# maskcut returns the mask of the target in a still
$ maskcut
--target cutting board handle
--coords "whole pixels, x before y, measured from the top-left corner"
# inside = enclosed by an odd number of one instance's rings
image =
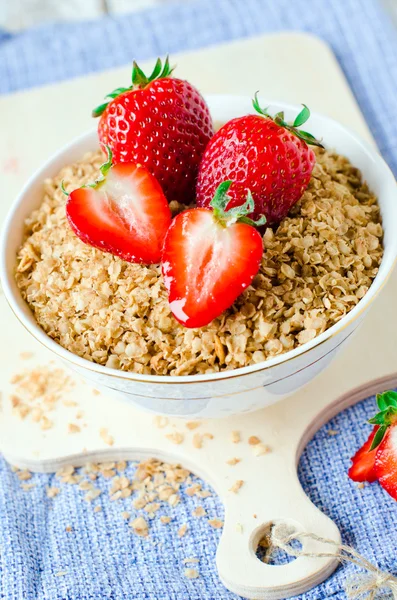
[[[269,532],[272,525],[281,522],[288,524],[297,532],[313,533],[320,537],[333,540],[338,545],[341,541],[339,531],[335,524],[312,503],[303,492],[296,473],[292,470],[286,470],[275,483],[269,481],[269,491],[259,503],[257,496],[255,504],[257,512],[252,514],[251,524],[243,529],[239,525],[239,514],[242,506],[232,497],[225,502],[225,523],[217,554],[217,566],[221,580],[231,591],[243,597],[257,600],[282,599],[298,595],[325,580],[336,567],[337,559],[333,558],[307,557],[291,558],[290,563],[273,565],[262,562],[256,555],[259,540]],[[318,542],[305,538],[302,542],[302,551],[314,555],[329,552],[329,548]],[[244,511],[249,511],[251,507],[244,506]]]

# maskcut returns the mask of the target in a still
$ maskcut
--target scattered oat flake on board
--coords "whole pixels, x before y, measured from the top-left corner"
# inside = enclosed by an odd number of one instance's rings
[[[197,483],[196,483],[191,486],[187,488],[186,487],[185,493],[189,496],[191,497],[201,490],[201,484]]]
[[[101,495],[101,490],[100,490],[96,488],[95,489],[88,491],[88,493],[84,496],[84,500],[88,502],[92,502],[95,499]]]
[[[112,446],[114,443],[114,439],[109,433],[107,428],[101,428],[100,431],[100,436],[106,445]]]
[[[184,570],[184,574],[186,578],[191,579],[195,579],[199,577],[199,574],[197,570],[193,568],[187,568]]]
[[[238,493],[238,492],[244,484],[244,481],[242,480],[237,480],[230,489],[229,491],[233,492],[234,493]]]
[[[365,487],[365,483],[364,482],[360,482],[357,484],[357,488],[359,489],[363,489]]]
[[[186,426],[189,430],[193,430],[197,428],[201,425],[201,422],[197,421],[190,421],[185,424]]]
[[[237,532],[242,534],[243,532],[243,527],[241,523],[236,523],[236,530]]]
[[[226,461],[228,465],[234,466],[240,462],[241,462],[241,459],[237,458],[233,458]]]
[[[206,490],[200,490],[195,494],[199,497],[203,499],[212,496],[212,493],[210,491]]]
[[[66,526],[65,530],[66,532],[70,532],[72,531],[72,527],[69,525],[67,526]]]
[[[199,563],[199,559],[195,557],[188,557],[182,560],[183,564],[192,563]]]
[[[143,537],[147,537],[148,535],[148,524],[146,521],[143,517],[138,517],[128,525],[130,525],[130,526],[137,535]]]
[[[77,433],[81,432],[81,428],[77,425],[73,423],[69,423],[68,426],[68,433],[71,434]]]
[[[192,441],[194,447],[198,449],[202,448],[202,442],[203,436],[199,433],[195,433]]]
[[[40,422],[40,426],[42,430],[47,430],[52,428],[53,426],[53,421],[49,419],[44,414],[41,418]]]
[[[161,516],[160,519],[161,523],[165,524],[169,524],[171,522],[172,518],[169,516]]]
[[[32,352],[24,351],[26,352],[21,352],[20,355],[19,355],[22,360],[28,360],[34,356],[34,353]]]
[[[153,513],[157,512],[160,508],[160,504],[156,502],[151,502],[147,504],[146,505],[144,508],[145,511],[149,513]]]
[[[98,505],[94,507],[94,513],[97,513],[102,511],[102,507]]]
[[[17,476],[20,481],[25,481],[31,479],[32,475],[28,470],[22,470],[18,472],[17,471]]]
[[[130,513],[127,511],[123,511],[121,514],[122,518],[128,520],[130,517]]]
[[[259,444],[260,444],[261,440],[256,436],[250,436],[248,440],[248,444],[253,446]]]
[[[165,416],[160,415],[156,415],[158,416],[155,416],[153,421],[156,427],[162,429],[168,426],[169,424],[169,418]]]
[[[270,447],[262,443],[253,446],[253,454],[258,457],[269,453],[271,451]]]
[[[52,368],[48,366],[38,366],[33,369],[25,371],[12,377],[11,382],[15,387],[16,394],[13,397],[17,398],[19,403],[13,402],[15,408],[21,418],[25,418],[31,412],[33,422],[39,423],[42,430],[50,429],[54,423],[47,417],[46,413],[50,411],[54,410],[56,404],[62,397],[64,393],[69,391],[73,385],[73,383],[69,376],[60,368]]]
[[[74,401],[69,399],[66,399],[62,401],[62,404],[67,407],[75,407],[79,404],[78,403]]]
[[[86,491],[94,489],[94,487],[91,481],[84,480],[80,482],[79,487],[82,490]]]
[[[180,496],[177,494],[173,494],[169,497],[168,502],[170,506],[176,506],[180,501]]]
[[[172,432],[174,433],[167,434],[165,437],[169,440],[174,444],[178,445],[184,442],[184,437],[182,433],[178,432]]]
[[[208,520],[208,522],[211,527],[215,529],[219,529],[223,527],[223,523],[224,524],[222,520],[216,518]]]
[[[192,515],[197,518],[202,517],[207,515],[206,511],[205,511],[204,507],[200,506],[198,506],[192,511]]]
[[[28,491],[35,487],[35,486],[37,484],[33,483],[24,484],[22,482],[21,487],[24,491]]]
[[[179,528],[178,533],[178,537],[181,538],[185,535],[188,529],[188,525],[186,524],[184,524]]]
[[[231,435],[231,439],[233,443],[239,443],[241,440],[240,432],[236,431],[232,431]]]
[[[75,470],[73,465],[66,465],[62,467],[56,472],[56,476],[59,477],[63,477],[68,476],[73,474]]]
[[[102,393],[98,390],[94,388],[92,390],[92,394],[96,396],[101,394]]]
[[[53,498],[59,494],[60,492],[60,488],[54,487],[47,487],[46,490],[46,494],[48,498]]]
[[[67,575],[68,572],[66,571],[60,571],[56,573],[55,576],[58,577],[62,576]]]

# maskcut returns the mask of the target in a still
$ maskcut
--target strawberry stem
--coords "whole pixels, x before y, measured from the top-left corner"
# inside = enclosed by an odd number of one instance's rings
[[[67,196],[69,196],[69,194],[65,188],[64,181],[63,179],[61,182],[61,183],[60,187],[62,192]]]
[[[393,391],[387,391],[381,394],[378,394],[376,398],[378,407],[381,410],[375,416],[367,421],[371,424],[380,426],[372,442],[370,450],[377,448],[381,443],[389,427],[397,422],[397,393]]]
[[[228,191],[233,182],[229,180],[221,183],[216,190],[215,194],[210,204],[210,206],[213,210],[215,217],[220,224],[226,227],[236,222],[241,222],[256,227],[263,226],[266,222],[266,218],[263,214],[257,221],[255,221],[246,216],[254,211],[255,205],[250,190],[248,190],[246,202],[242,205],[226,210],[226,208],[231,198],[227,194]]]
[[[258,98],[258,92],[256,92],[252,103],[255,110],[261,115],[271,119],[278,125],[286,129],[308,144],[324,148],[323,144],[307,131],[304,131],[298,128],[305,123],[310,118],[310,109],[304,104],[302,104],[303,108],[299,114],[296,117],[293,123],[286,122],[284,118],[284,111],[281,111],[272,116],[267,112],[269,107],[261,108]]]
[[[126,88],[122,87],[117,88],[105,96],[105,99],[110,98],[106,102],[93,109],[92,114],[94,118],[101,116],[107,107],[111,100],[128,91],[145,87],[154,80],[170,77],[175,67],[170,67],[169,58],[167,55],[163,66],[161,59],[158,57],[152,73],[147,77],[134,59],[131,79],[132,85]]]

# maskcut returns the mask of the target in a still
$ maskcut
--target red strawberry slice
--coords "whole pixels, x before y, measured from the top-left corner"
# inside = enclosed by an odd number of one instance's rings
[[[103,178],[91,186],[79,188],[70,193],[66,207],[67,217],[72,228],[78,237],[85,243],[118,256],[126,261],[149,264],[160,262],[162,245],[171,221],[170,209],[159,183],[146,168],[132,164],[120,164],[111,166],[111,154],[107,163],[101,167]]]
[[[376,481],[377,477],[375,470],[376,449],[370,450],[370,449],[379,426],[375,426],[368,439],[364,444],[351,459],[353,463],[348,472],[349,477],[354,481],[361,482],[367,481],[372,482]]]
[[[258,271],[263,251],[262,239],[251,220],[245,217],[253,208],[252,198],[249,193],[247,201],[243,206],[225,212],[225,208],[230,199],[226,194],[232,182],[228,181],[220,185],[211,204],[212,210],[208,208],[190,209],[178,215],[173,221],[165,239],[162,260],[162,269],[165,285],[169,292],[170,307],[176,319],[186,327],[195,328],[205,326],[229,307],[251,282]],[[254,224],[264,224],[263,219]]]
[[[376,453],[375,466],[375,472],[381,486],[397,501],[397,425],[391,425],[388,429]]]

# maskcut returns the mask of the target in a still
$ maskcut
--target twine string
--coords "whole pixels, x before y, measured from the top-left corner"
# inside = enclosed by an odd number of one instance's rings
[[[332,540],[321,537],[315,534],[304,532],[299,532],[286,523],[277,523],[272,528],[269,541],[268,554],[275,548],[281,549],[289,555],[294,557],[323,558],[334,558],[339,561],[354,564],[364,571],[364,573],[355,573],[348,577],[345,584],[346,596],[351,600],[383,600],[390,599],[397,600],[397,578],[389,573],[382,571],[350,546],[338,543]],[[305,538],[328,546],[332,546],[334,550],[319,552],[305,552],[302,547],[298,549],[291,546],[291,542],[295,540],[301,543]]]

